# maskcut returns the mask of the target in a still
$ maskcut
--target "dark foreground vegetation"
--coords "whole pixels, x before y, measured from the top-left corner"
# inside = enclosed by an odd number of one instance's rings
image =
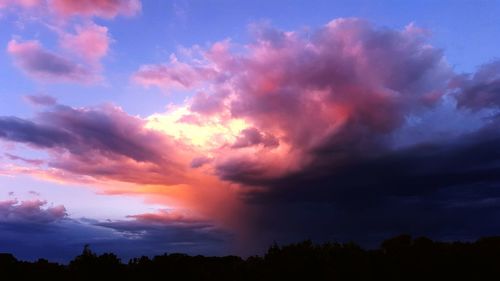
[[[412,239],[406,234],[384,241],[378,250],[365,250],[352,243],[330,243],[316,245],[309,241],[283,246],[273,245],[263,257],[255,256],[244,259],[236,256],[216,257],[192,256],[181,254],[165,254],[151,259],[147,257],[135,258],[124,264],[116,255],[109,253],[97,255],[86,246],[82,254],[78,256],[67,265],[62,265],[42,259],[35,262],[18,261],[15,257],[9,254],[0,254],[0,280],[152,280],[500,280],[500,237],[483,238],[473,243],[455,242],[449,243],[433,241],[427,238]]]

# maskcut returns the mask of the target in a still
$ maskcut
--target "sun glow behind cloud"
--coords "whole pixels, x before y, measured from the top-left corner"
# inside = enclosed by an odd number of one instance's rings
[[[201,151],[207,152],[219,148],[224,145],[229,144],[234,142],[239,134],[246,128],[251,126],[242,119],[227,119],[218,115],[206,117],[201,117],[194,114],[185,106],[181,107],[177,107],[163,114],[155,114],[147,117],[147,121],[146,128],[159,131],[184,143],[195,147]]]

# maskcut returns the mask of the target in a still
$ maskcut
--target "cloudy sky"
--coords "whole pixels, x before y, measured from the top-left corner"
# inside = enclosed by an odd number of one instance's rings
[[[96,252],[113,251],[125,258],[171,252],[212,255],[236,254],[241,255],[261,254],[272,242],[286,243],[307,239],[318,241],[355,241],[366,247],[374,247],[383,239],[401,233],[429,236],[436,239],[471,239],[500,233],[500,152],[500,1],[211,1],[69,0],[0,0],[0,252],[10,252],[23,259],[43,257],[64,262],[78,254],[87,242]]]

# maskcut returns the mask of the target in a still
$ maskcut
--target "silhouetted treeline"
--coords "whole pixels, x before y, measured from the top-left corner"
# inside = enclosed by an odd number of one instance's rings
[[[123,263],[115,254],[107,253],[98,256],[85,246],[83,252],[67,265],[52,263],[42,259],[35,262],[18,261],[12,254],[0,254],[0,280],[160,280],[345,280],[435,280],[492,280],[500,280],[500,237],[483,238],[473,243],[457,242],[436,242],[426,238],[413,239],[407,235],[402,235],[383,242],[378,250],[366,250],[353,243],[327,243],[318,245],[308,241],[284,246],[272,245],[263,257],[253,256],[245,259],[235,256],[215,257],[193,256],[182,254],[164,254],[153,258],[143,257],[131,259],[128,263]]]

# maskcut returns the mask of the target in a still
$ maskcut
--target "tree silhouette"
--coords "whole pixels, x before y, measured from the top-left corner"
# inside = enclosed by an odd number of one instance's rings
[[[85,245],[81,254],[76,257],[67,265],[62,265],[43,259],[32,262],[19,261],[12,254],[0,253],[0,277],[4,280],[33,280],[37,279],[60,280],[156,280],[160,279],[181,280],[301,280],[423,280],[431,279],[450,280],[497,280],[500,275],[500,237],[486,237],[474,242],[439,242],[423,237],[414,239],[409,235],[400,235],[383,242],[378,250],[366,250],[354,243],[339,243],[335,242],[320,244],[316,244],[309,240],[282,246],[274,243],[263,256],[252,256],[245,259],[235,256],[215,257],[193,256],[177,253],[159,255],[152,258],[145,256],[134,258],[124,265],[114,253],[95,254],[89,245]]]

